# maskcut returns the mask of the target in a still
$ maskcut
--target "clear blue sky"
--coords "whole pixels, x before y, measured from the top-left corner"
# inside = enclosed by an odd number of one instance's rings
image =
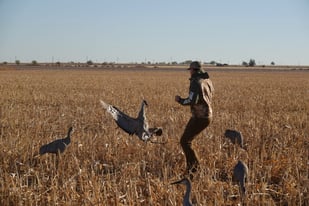
[[[309,65],[309,0],[87,0],[0,0],[0,62],[6,61],[13,62],[17,59],[23,62],[30,62],[34,60],[41,62],[59,61],[64,62],[72,61],[77,62],[85,62],[89,60],[96,62],[142,62],[146,61],[157,62],[167,62],[174,61],[181,62],[186,60],[215,61],[232,64],[239,64],[252,58],[259,64],[270,64],[271,60],[277,64],[300,65]]]

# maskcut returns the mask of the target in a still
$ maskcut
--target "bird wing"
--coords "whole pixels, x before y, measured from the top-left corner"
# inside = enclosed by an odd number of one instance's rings
[[[118,126],[127,133],[131,135],[136,134],[137,134],[137,130],[138,122],[136,119],[131,117],[127,115],[121,111],[116,107],[108,104],[101,100],[100,101],[103,107],[113,118]]]
[[[63,139],[59,139],[49,143],[42,146],[41,146],[39,151],[40,155],[42,155],[46,153],[52,153],[57,154],[59,151],[60,153],[64,152],[65,149],[67,145],[61,140]]]

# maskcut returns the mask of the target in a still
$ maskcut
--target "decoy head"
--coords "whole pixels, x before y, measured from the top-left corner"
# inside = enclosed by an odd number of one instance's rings
[[[73,127],[71,127],[73,126],[69,127],[68,132],[69,133],[71,133],[73,131]]]
[[[148,106],[148,104],[146,100],[142,100],[144,101],[142,103],[147,106]]]
[[[177,181],[171,183],[172,185],[177,184],[182,184],[187,185],[191,184],[189,179],[188,178],[184,178],[178,181]]]

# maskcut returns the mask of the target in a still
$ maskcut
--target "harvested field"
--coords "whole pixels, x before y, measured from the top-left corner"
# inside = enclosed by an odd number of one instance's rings
[[[169,184],[179,179],[184,170],[185,160],[179,143],[179,139],[190,116],[189,107],[183,107],[174,102],[174,95],[187,96],[189,72],[183,71],[125,70],[83,69],[34,69],[2,69],[0,73],[0,149],[0,205],[167,205],[176,206],[181,205],[184,187]],[[246,183],[247,195],[245,201],[247,205],[309,205],[309,128],[308,123],[309,105],[309,70],[256,71],[236,70],[231,71],[209,70],[215,88],[214,105],[214,119],[210,126],[194,140],[193,146],[199,155],[202,169],[192,181],[192,202],[198,205],[236,205],[240,203],[238,186],[231,183],[233,166],[241,159],[248,164],[249,176]],[[110,115],[105,112],[100,104],[101,99],[120,108],[129,115],[136,115],[143,98],[148,101],[147,114],[150,126],[163,127],[163,138],[169,141],[165,144],[154,144],[141,142],[136,136],[129,136],[117,127]],[[49,154],[39,157],[35,157],[41,145],[65,136],[68,128],[72,125],[74,129],[69,147],[61,156],[57,168],[55,156]],[[225,129],[235,129],[241,131],[244,137],[245,150],[229,142],[224,136]]]

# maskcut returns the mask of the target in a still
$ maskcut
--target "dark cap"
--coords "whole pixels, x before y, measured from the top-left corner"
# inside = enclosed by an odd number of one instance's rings
[[[201,70],[201,63],[197,61],[193,61],[190,65],[190,66],[187,70],[193,69],[194,70]]]

